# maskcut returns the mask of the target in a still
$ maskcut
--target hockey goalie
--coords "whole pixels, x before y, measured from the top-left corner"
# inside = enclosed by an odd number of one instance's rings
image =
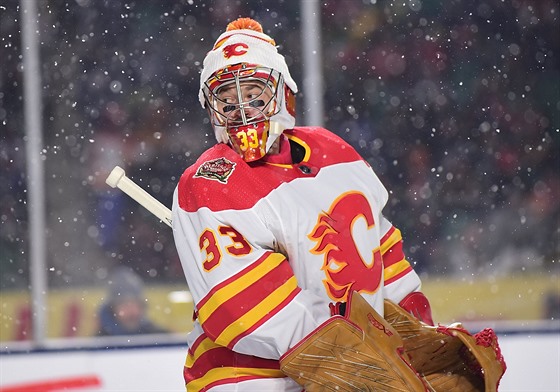
[[[242,18],[230,23],[204,58],[199,96],[201,105],[206,109],[218,143],[203,153],[194,164],[184,171],[174,194],[172,217],[175,243],[195,305],[194,329],[189,334],[184,376],[187,391],[495,391],[505,368],[495,334],[489,329],[472,335],[459,325],[433,326],[429,301],[421,292],[421,281],[403,253],[401,232],[382,213],[389,195],[372,168],[344,139],[321,127],[295,126],[295,97],[298,89],[274,40],[252,19]]]

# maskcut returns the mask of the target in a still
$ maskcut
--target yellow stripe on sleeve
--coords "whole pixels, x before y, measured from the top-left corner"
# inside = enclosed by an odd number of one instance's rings
[[[203,324],[216,310],[223,302],[223,298],[231,298],[236,294],[240,292],[247,287],[261,279],[262,277],[282,263],[285,259],[284,255],[277,253],[272,253],[262,262],[255,268],[242,275],[238,278],[216,291],[202,307],[198,311],[198,317]]]
[[[389,266],[384,269],[384,280],[387,281],[391,279],[405,271],[406,269],[410,268],[410,264],[407,259],[402,259],[402,260]]]
[[[395,228],[395,229],[391,235],[381,244],[380,245],[381,253],[384,254],[395,244],[402,240],[402,236],[400,230]]]
[[[231,324],[217,337],[216,341],[227,347],[231,342],[241,334],[249,329],[265,317],[270,314],[271,311],[276,308],[291,295],[298,286],[296,277],[293,276],[285,282],[256,306],[254,307],[237,320]]]

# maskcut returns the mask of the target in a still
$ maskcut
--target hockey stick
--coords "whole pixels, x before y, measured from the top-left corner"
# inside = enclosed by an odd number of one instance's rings
[[[119,166],[115,166],[107,178],[105,183],[114,188],[118,188],[121,190],[169,226],[172,227],[172,223],[171,210],[165,206],[125,175],[125,171]]]

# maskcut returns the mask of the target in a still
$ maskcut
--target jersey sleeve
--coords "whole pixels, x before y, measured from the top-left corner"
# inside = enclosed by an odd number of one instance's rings
[[[194,299],[197,319],[206,335],[217,344],[235,351],[264,358],[277,359],[330,316],[328,303],[317,295],[301,289],[286,256],[276,249],[276,241],[262,217],[252,208],[239,210],[235,209],[214,211],[204,206],[181,208],[178,193],[188,191],[188,184],[180,183],[175,193],[173,208],[173,229],[176,245],[190,289]],[[221,197],[228,197],[226,192]]]
[[[405,255],[403,249],[403,240],[400,230],[394,226],[384,217],[382,217],[381,229],[384,234],[381,239],[380,243],[384,269],[384,277],[385,295],[384,297],[398,303],[411,292],[420,290],[421,282],[419,277],[410,264]]]

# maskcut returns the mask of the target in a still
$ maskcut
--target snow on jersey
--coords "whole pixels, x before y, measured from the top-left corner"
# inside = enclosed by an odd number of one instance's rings
[[[401,233],[381,214],[388,197],[387,192],[371,168],[348,143],[323,128],[296,127],[283,133],[304,150],[303,160],[295,164],[282,164],[263,161],[246,163],[227,145],[219,144],[206,151],[182,176],[174,196],[173,229],[176,244],[196,310],[195,327],[189,335],[189,353],[184,373],[189,388],[200,389],[224,383],[263,378],[283,378],[278,362],[280,357],[330,316],[329,303],[346,301],[351,290],[359,291],[379,313],[383,315],[383,298],[390,298],[398,303],[409,293],[419,289],[420,281],[403,254]]]

